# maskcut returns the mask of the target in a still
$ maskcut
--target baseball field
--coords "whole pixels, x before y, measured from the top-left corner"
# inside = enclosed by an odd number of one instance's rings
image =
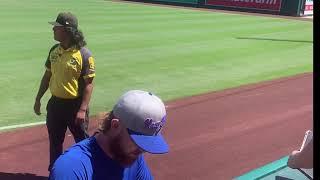
[[[52,28],[47,22],[54,20],[60,11],[70,11],[78,16],[80,28],[83,32],[96,61],[96,77],[94,81],[95,86],[90,106],[92,116],[110,110],[118,97],[128,89],[141,89],[154,92],[164,100],[168,106],[168,122],[163,131],[172,150],[166,156],[146,156],[156,179],[230,179],[257,167],[285,156],[298,146],[305,130],[312,128],[313,30],[313,22],[309,21],[251,14],[238,14],[219,11],[183,8],[117,1],[103,1],[99,0],[85,1],[49,1],[31,0],[27,2],[21,2],[14,0],[4,0],[0,8],[1,22],[0,34],[1,44],[0,52],[2,55],[0,85],[0,136],[3,142],[0,146],[0,179],[43,179],[48,175],[46,169],[48,161],[48,141],[45,127],[46,103],[50,95],[48,91],[42,101],[42,116],[36,116],[33,112],[33,104],[44,70],[44,64],[50,48],[54,43]],[[68,133],[65,144],[66,148],[73,143]],[[90,126],[91,133],[95,128],[96,122],[93,117]]]

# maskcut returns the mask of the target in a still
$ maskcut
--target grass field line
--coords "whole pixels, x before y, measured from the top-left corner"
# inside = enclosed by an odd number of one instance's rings
[[[32,126],[45,124],[45,122],[41,121],[42,122],[37,122],[31,123],[21,124],[6,126],[0,127],[0,131],[12,129],[24,127],[27,127]]]

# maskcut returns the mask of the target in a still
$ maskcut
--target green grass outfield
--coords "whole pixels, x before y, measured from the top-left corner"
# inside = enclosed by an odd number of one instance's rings
[[[1,56],[0,67],[0,127],[19,124],[45,121],[45,106],[50,94],[48,91],[42,101],[42,109],[43,115],[39,116],[34,115],[33,110],[34,99],[37,92],[44,69],[44,63],[49,49],[54,43],[51,26],[47,22],[55,19],[59,11],[72,11],[78,16],[80,27],[96,60],[96,69],[95,88],[91,103],[91,115],[103,111],[110,110],[118,97],[128,89],[142,89],[154,92],[165,100],[170,100],[178,98],[242,85],[312,71],[313,61],[313,39],[312,22],[274,18],[220,13],[204,11],[153,6],[98,0],[87,1],[83,0],[56,1],[28,0],[27,2],[15,0],[2,0],[0,10],[1,22],[0,35],[0,52]]]

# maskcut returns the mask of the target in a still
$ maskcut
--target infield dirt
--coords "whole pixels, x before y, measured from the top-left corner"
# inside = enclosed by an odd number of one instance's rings
[[[213,179],[218,180],[230,179],[258,167],[287,155],[294,149],[298,149],[305,131],[312,128],[313,118],[313,73],[307,73],[291,77],[255,84],[248,85],[237,88],[190,97],[164,103],[168,106],[168,120],[163,132],[170,146],[170,152],[165,155],[145,155],[155,179],[175,180],[180,179]],[[29,128],[23,128],[13,131],[0,133],[1,142],[0,147],[0,179],[13,180],[18,179],[39,180],[45,179],[48,175],[47,169],[48,161],[48,139],[45,124]],[[65,147],[69,147],[74,141],[69,131],[66,136]],[[91,118],[90,129],[91,135],[97,126],[97,119]]]

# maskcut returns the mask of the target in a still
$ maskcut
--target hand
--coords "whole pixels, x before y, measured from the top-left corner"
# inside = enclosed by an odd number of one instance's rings
[[[41,110],[40,112],[41,104],[40,100],[36,100],[34,106],[34,110],[35,114],[40,115],[41,115]]]
[[[289,156],[289,158],[287,163],[288,167],[295,169],[297,168],[296,165],[296,159],[297,157],[296,156],[301,152],[297,150],[294,150]]]
[[[293,156],[301,152],[298,150],[294,150],[291,154],[291,156]]]
[[[76,122],[75,123],[80,125],[81,124],[84,122],[86,114],[86,111],[82,109],[79,109],[78,113],[77,111]]]

